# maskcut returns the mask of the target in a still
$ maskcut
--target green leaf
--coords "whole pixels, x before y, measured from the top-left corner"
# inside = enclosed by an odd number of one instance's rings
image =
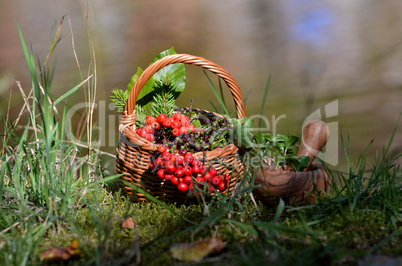
[[[201,122],[200,121],[196,119],[197,120],[193,120],[192,123],[195,127],[196,128],[201,128],[202,126]]]
[[[266,133],[262,134],[263,139],[266,141],[272,141],[273,139],[273,134],[271,133]]]
[[[155,80],[162,81],[166,82],[166,78],[174,87],[176,92],[182,92],[185,88],[186,77],[185,74],[185,69],[184,64],[180,63],[175,64],[169,65],[163,68],[156,73],[154,75]],[[154,62],[166,56],[176,54],[176,53],[173,47],[160,53],[153,61]]]
[[[300,158],[294,155],[290,156],[291,155],[286,155],[284,156],[285,160],[285,164],[292,166],[292,168],[296,171],[301,171],[306,168],[309,162],[310,162],[310,158],[307,156],[303,156]]]
[[[253,120],[246,117],[245,117],[240,120],[240,121],[244,128],[246,128],[250,130],[251,132],[254,121]]]
[[[278,142],[285,142],[287,138],[286,136],[281,134],[277,134],[273,139],[273,141]]]
[[[177,99],[182,91],[184,90],[186,81],[184,64],[179,63],[177,64],[169,65],[163,68],[156,73],[149,79],[141,90],[138,96],[136,105],[141,106],[145,113],[151,113],[151,102],[153,102],[156,93],[155,88],[159,83],[163,83],[172,85],[174,90],[173,93],[174,99]],[[129,93],[143,71],[141,68],[138,68],[136,74],[132,77],[130,82],[127,87],[127,93]],[[169,49],[162,52],[155,58],[154,57],[153,63],[162,58],[166,56],[176,54],[176,53],[173,47]]]
[[[310,157],[308,156],[302,156],[300,159],[300,169],[306,168],[308,164],[310,161]]]
[[[285,140],[285,144],[286,148],[287,149],[294,145],[299,139],[298,137],[294,136],[290,135],[292,136],[288,136]]]
[[[299,141],[299,138],[291,135],[291,136],[286,137],[285,141],[284,142],[284,151],[282,151],[286,154],[292,154],[296,153],[295,146],[296,148],[295,144]]]
[[[146,83],[141,90],[138,96],[136,104],[140,106],[145,110],[150,110],[150,104],[153,98],[152,91],[153,93],[155,82],[155,78],[151,77]],[[127,97],[128,95],[132,89],[135,83],[143,72],[142,68],[138,68],[136,74],[133,75],[130,82],[127,86],[127,91],[126,89]]]

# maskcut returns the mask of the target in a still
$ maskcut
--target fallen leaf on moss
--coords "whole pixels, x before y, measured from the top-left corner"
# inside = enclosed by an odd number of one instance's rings
[[[130,217],[128,218],[123,220],[122,224],[122,228],[125,229],[125,228],[129,228],[133,229],[134,227],[134,222],[132,218]]]
[[[80,257],[81,253],[79,249],[79,245],[77,241],[73,240],[69,246],[65,248],[51,247],[47,249],[43,252],[40,255],[41,260],[46,261],[50,261],[54,262],[61,261],[66,261],[75,258]]]
[[[221,252],[225,245],[225,244],[220,238],[214,237],[208,239],[187,243],[176,243],[171,246],[170,251],[173,257],[181,261],[199,261],[204,257],[211,254]]]

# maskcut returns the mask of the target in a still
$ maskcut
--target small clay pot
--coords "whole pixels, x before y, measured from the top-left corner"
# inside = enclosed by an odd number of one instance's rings
[[[291,204],[316,203],[316,195],[322,195],[324,190],[327,194],[330,189],[330,179],[323,167],[321,163],[314,161],[311,167],[312,171],[299,172],[282,170],[282,169],[267,168],[259,169],[256,175],[255,185],[260,185],[261,187],[254,189],[253,193],[264,205],[273,206],[277,206],[280,197],[286,204],[293,203]]]

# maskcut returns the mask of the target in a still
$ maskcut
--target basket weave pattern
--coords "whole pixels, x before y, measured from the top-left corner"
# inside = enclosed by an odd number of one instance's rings
[[[134,85],[131,91],[123,114],[120,120],[120,138],[117,150],[117,172],[124,174],[122,178],[135,186],[141,187],[145,191],[165,202],[183,202],[191,196],[191,191],[187,192],[180,192],[172,182],[161,179],[149,169],[150,156],[157,150],[157,145],[139,136],[135,131],[135,116],[134,111],[138,95],[144,85],[157,71],[170,64],[181,63],[199,66],[210,71],[223,79],[229,88],[234,99],[237,117],[240,119],[245,117],[245,111],[244,102],[238,85],[231,75],[220,66],[210,61],[200,57],[184,54],[177,54],[164,57],[145,69]],[[211,166],[217,169],[218,174],[226,174],[230,176],[230,180],[228,184],[228,188],[225,193],[231,192],[244,172],[244,167],[240,157],[238,148],[232,143],[221,148],[216,148],[211,151],[202,151],[193,154],[195,158],[198,158],[205,163],[209,168]],[[135,201],[143,201],[147,200],[144,194],[135,192],[132,188],[122,184],[127,193],[132,195]],[[220,116],[219,114],[203,111],[210,116]]]

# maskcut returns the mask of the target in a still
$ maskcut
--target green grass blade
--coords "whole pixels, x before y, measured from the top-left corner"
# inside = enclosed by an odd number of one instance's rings
[[[225,113],[225,114],[229,116],[229,113],[225,104],[218,91],[212,82],[205,70],[203,70],[204,73],[217,99],[223,109]]]
[[[53,105],[55,106],[64,100],[76,91],[91,78],[92,78],[93,74],[79,84],[74,87],[67,92],[61,96],[55,101],[54,101]]]
[[[285,204],[283,200],[281,198],[277,208],[274,219],[274,223],[278,223],[282,213],[285,207]]]
[[[210,99],[209,101],[210,103],[214,111],[214,112],[219,113],[219,110],[218,109]]]
[[[22,46],[25,58],[28,64],[28,66],[31,76],[35,88],[39,88],[39,85],[37,79],[35,70],[35,66],[33,57],[29,52],[27,47],[21,30],[17,22],[16,22],[19,34],[20,39]],[[42,106],[41,101],[39,101],[40,104],[38,105]]]
[[[224,96],[223,90],[222,83],[220,78],[218,78],[218,82],[220,91],[220,95],[223,103],[224,103],[224,106],[226,106],[226,102]],[[223,111],[222,109],[220,113]]]
[[[402,231],[396,231],[394,232],[382,240],[376,245],[373,247],[369,249],[368,254],[372,254],[373,253],[387,242],[393,238],[402,235]]]
[[[6,169],[8,169],[7,162],[2,159],[1,160],[0,177],[0,203],[3,196],[4,186],[6,175]]]
[[[396,125],[394,130],[389,141],[386,149],[384,153],[385,154],[387,154],[389,152],[391,145],[393,142],[394,137],[397,130],[400,119],[402,115],[402,113],[400,113],[400,114],[397,121],[397,125]]]
[[[322,236],[320,233],[308,231],[300,230],[295,229],[290,227],[279,225],[274,223],[266,222],[260,222],[257,221],[253,222],[253,224],[254,226],[262,228],[269,230],[280,232],[292,233],[296,235],[303,236],[307,236],[318,237]]]
[[[50,116],[48,106],[47,97],[47,93],[45,89],[44,101],[42,101],[41,96],[39,85],[35,70],[35,62],[32,49],[30,54],[27,47],[21,30],[17,22],[16,22],[22,46],[26,61],[28,66],[32,81],[34,98],[38,103],[38,108],[40,112],[42,120],[45,140],[46,140],[46,147],[49,155],[50,151],[51,141],[51,136],[49,131],[50,125]],[[34,123],[34,121],[31,122]]]
[[[259,122],[259,131],[260,129],[259,136],[259,143],[263,142],[262,141],[262,118],[264,114],[264,112],[267,96],[269,89],[271,79],[271,75],[270,74],[265,88],[262,104],[261,107],[260,117],[261,115]]]
[[[245,107],[247,107],[247,103],[249,95],[251,94],[253,90],[251,88],[250,91],[246,92],[248,93],[244,95],[244,101]]]

